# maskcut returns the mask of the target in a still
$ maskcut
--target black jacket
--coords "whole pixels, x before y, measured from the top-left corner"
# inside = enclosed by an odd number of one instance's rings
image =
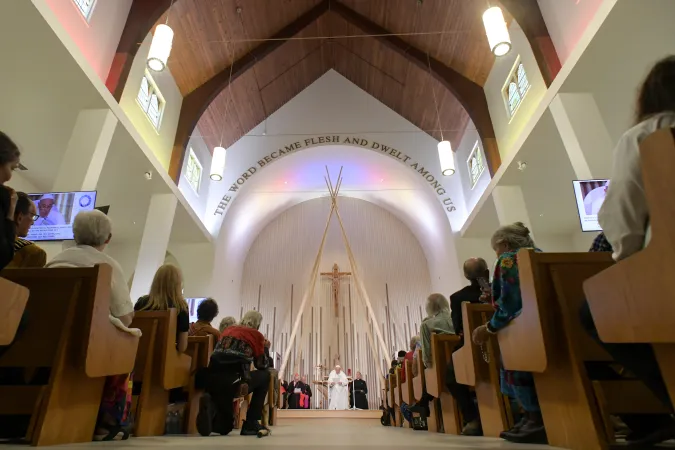
[[[478,282],[474,280],[471,284],[456,292],[450,296],[451,316],[456,335],[463,335],[463,325],[462,308],[461,306],[463,302],[476,303],[480,303],[480,299],[482,292]]]
[[[16,230],[14,222],[8,218],[9,210],[11,203],[10,191],[0,184],[0,270],[7,266],[12,260],[14,256],[14,243],[16,236]]]

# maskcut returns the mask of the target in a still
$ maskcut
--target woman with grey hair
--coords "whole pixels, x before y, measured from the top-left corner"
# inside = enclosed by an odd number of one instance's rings
[[[220,323],[219,326],[219,330],[221,334],[224,330],[230,326],[234,325],[236,323],[236,319],[235,318],[231,316],[226,316],[228,317],[223,318]]]
[[[252,392],[252,397],[244,424],[241,429],[240,435],[256,435],[260,437],[269,435],[269,429],[259,424],[269,386],[270,372],[266,369],[270,366],[269,351],[269,343],[259,331],[263,316],[257,311],[249,311],[243,317],[239,325],[233,325],[224,329],[211,357],[208,368],[204,374],[205,394],[201,397],[197,419],[197,430],[203,436],[208,436],[213,432],[226,435],[232,431],[234,418],[233,400],[241,394]],[[259,370],[250,371],[251,363]]]
[[[110,220],[103,212],[96,210],[79,212],[73,223],[74,240],[76,245],[63,251],[45,266],[51,268],[62,267],[92,267],[97,264],[107,264],[112,267],[110,306],[110,314],[111,320],[118,328],[123,324],[126,331],[133,331],[125,328],[130,325],[134,315],[134,307],[131,300],[125,277],[119,264],[112,258],[103,252],[112,237],[112,225]],[[128,405],[126,401],[129,383],[129,374],[125,374],[106,377],[105,384],[94,436],[94,440],[123,440],[128,438],[129,433],[122,428],[122,422],[128,411]]]
[[[124,274],[119,264],[111,257],[103,252],[112,237],[112,223],[105,213],[97,210],[79,212],[73,223],[73,232],[76,245],[63,251],[51,260],[45,267],[92,267],[97,264],[109,264],[112,268],[111,292],[110,301],[110,315],[118,319],[126,326],[130,326],[134,313],[134,308]]]
[[[517,254],[522,249],[532,249],[537,250],[528,228],[521,221],[513,224],[500,227],[494,234],[491,241],[492,246],[497,256],[492,286],[492,297],[495,308],[495,312],[490,321],[486,324],[476,328],[473,333],[473,341],[480,346],[486,343],[491,334],[496,334],[521,313],[522,307]],[[501,368],[501,389],[503,394],[516,399],[525,412],[523,419],[510,430],[502,433],[501,437],[512,442],[523,443],[547,443],[546,434],[532,374],[528,372],[510,371]]]

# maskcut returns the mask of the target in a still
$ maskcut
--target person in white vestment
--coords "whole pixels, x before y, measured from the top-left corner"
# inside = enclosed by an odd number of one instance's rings
[[[66,221],[61,213],[55,205],[55,197],[51,194],[46,194],[41,197],[37,204],[39,218],[34,223],[35,226],[53,225],[65,225]]]
[[[337,365],[333,371],[329,374],[328,382],[329,390],[329,410],[345,410],[349,409],[348,383],[348,378],[339,365]]]

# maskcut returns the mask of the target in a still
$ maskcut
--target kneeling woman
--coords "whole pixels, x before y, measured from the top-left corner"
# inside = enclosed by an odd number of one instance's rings
[[[201,397],[197,423],[198,432],[203,436],[207,436],[214,432],[224,435],[229,434],[234,427],[234,419],[233,400],[239,395],[242,385],[246,384],[249,392],[253,393],[245,421],[241,429],[241,435],[257,435],[261,437],[269,434],[269,429],[259,424],[270,379],[268,349],[269,344],[258,330],[263,316],[257,311],[249,311],[243,317],[240,325],[229,326],[223,332],[210,359],[209,366],[204,376],[205,394]],[[255,371],[250,370],[251,362],[256,367]]]
[[[522,305],[517,254],[519,250],[528,248],[537,250],[528,230],[523,223],[519,222],[501,227],[493,235],[491,244],[497,255],[492,287],[492,295],[495,312],[491,320],[486,324],[475,329],[473,335],[474,342],[479,345],[484,344],[489,338],[490,334],[496,334],[521,313]],[[525,413],[522,420],[509,431],[503,432],[500,436],[508,441],[522,443],[546,443],[546,434],[532,374],[527,372],[505,370],[501,368],[501,389],[503,394],[516,399]]]

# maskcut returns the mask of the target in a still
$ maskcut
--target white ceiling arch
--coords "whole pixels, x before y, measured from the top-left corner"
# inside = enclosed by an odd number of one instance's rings
[[[429,265],[433,288],[444,293],[461,285],[453,237],[449,221],[441,204],[428,182],[415,171],[393,158],[362,147],[343,145],[327,145],[308,148],[286,156],[267,166],[244,184],[232,202],[223,219],[216,248],[212,289],[212,294],[221,300],[221,315],[234,314],[238,309],[238,300],[243,265],[251,245],[260,232],[282,212],[302,202],[329,195],[324,181],[325,167],[328,167],[334,182],[341,167],[343,180],[339,195],[358,198],[375,204],[391,212],[412,231],[424,251]]]

